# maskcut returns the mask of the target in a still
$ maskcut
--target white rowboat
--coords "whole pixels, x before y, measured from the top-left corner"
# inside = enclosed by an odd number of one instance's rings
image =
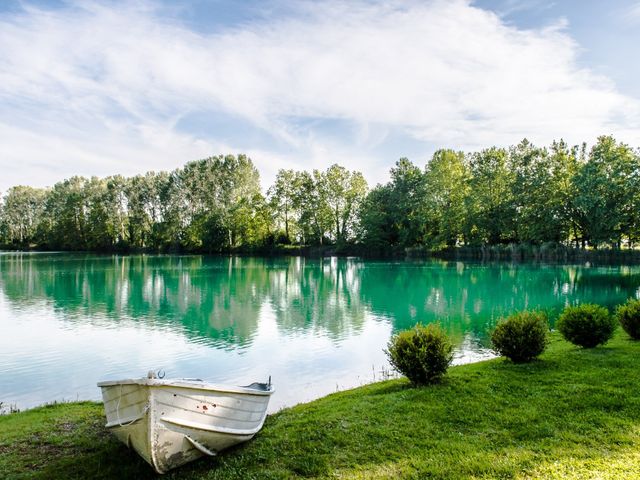
[[[195,379],[157,379],[151,371],[148,378],[100,382],[107,421],[106,427],[110,429],[118,439],[139,453],[159,474],[203,456],[214,456],[221,450],[251,439],[261,428],[265,419],[268,402],[274,391],[270,383],[256,383],[246,386],[228,386],[212,384]]]

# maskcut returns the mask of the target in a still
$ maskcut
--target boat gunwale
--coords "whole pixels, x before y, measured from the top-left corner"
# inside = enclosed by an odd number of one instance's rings
[[[241,386],[233,386],[185,380],[177,379],[171,380],[141,378],[137,379],[110,380],[97,383],[99,388],[123,385],[137,385],[149,387],[160,387],[179,388],[201,390],[213,392],[230,393],[260,396],[270,396],[276,391],[272,387],[268,390],[263,390]]]
[[[160,420],[186,429],[190,429],[196,431],[210,432],[234,436],[254,436],[263,426],[266,416],[263,417],[259,424],[252,428],[242,429],[219,426],[215,424],[211,424],[187,420],[175,417],[165,416],[161,416]]]

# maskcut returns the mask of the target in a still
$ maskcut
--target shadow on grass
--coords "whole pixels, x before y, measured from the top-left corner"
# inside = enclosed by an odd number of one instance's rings
[[[386,382],[382,382],[378,384],[369,385],[369,391],[362,392],[366,396],[372,396],[387,395],[403,391],[411,390],[411,389],[415,388],[408,380],[404,379],[399,379]]]

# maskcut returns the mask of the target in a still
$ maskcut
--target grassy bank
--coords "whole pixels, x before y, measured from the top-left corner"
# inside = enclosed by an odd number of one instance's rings
[[[336,394],[269,416],[262,431],[251,442],[212,459],[202,460],[168,474],[163,478],[198,479],[320,477],[355,478],[640,478],[640,346],[620,331],[607,346],[591,350],[578,349],[554,336],[550,348],[541,360],[527,365],[515,365],[501,359],[452,368],[443,385],[412,390],[405,380],[388,381]],[[151,478],[155,476],[146,464],[104,430],[101,404],[76,403],[50,406],[0,417],[0,471],[8,478]]]

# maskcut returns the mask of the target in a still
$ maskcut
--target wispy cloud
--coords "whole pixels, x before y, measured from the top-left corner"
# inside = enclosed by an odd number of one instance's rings
[[[528,11],[538,11],[536,12],[552,9],[556,4],[556,2],[548,0],[503,0],[497,3],[497,11],[500,16],[507,16]]]
[[[573,141],[591,140],[601,133],[616,133],[629,142],[640,143],[640,108],[637,100],[622,95],[609,80],[577,66],[578,47],[561,25],[539,30],[520,30],[463,0],[427,2],[355,2],[301,3],[284,15],[206,34],[192,31],[151,3],[126,4],[76,3],[60,11],[32,7],[0,17],[0,166],[3,170],[0,189],[16,183],[47,184],[73,174],[135,173],[149,169],[173,168],[191,159],[226,151],[249,151],[268,181],[279,166],[320,167],[338,161],[366,171],[372,181],[380,180],[383,170],[405,152],[399,150],[391,156],[380,144],[405,136],[423,144],[425,153],[435,145],[465,148],[515,142],[525,136],[541,144],[563,135]],[[234,118],[267,132],[272,142],[258,146],[240,132],[223,141],[215,131],[200,133],[178,128],[181,119],[198,112],[210,112],[223,118]],[[310,119],[352,125],[347,131],[320,132]],[[379,165],[382,154],[387,158],[384,169]]]
[[[636,2],[628,7],[624,13],[625,20],[636,23],[640,23],[640,2]]]

